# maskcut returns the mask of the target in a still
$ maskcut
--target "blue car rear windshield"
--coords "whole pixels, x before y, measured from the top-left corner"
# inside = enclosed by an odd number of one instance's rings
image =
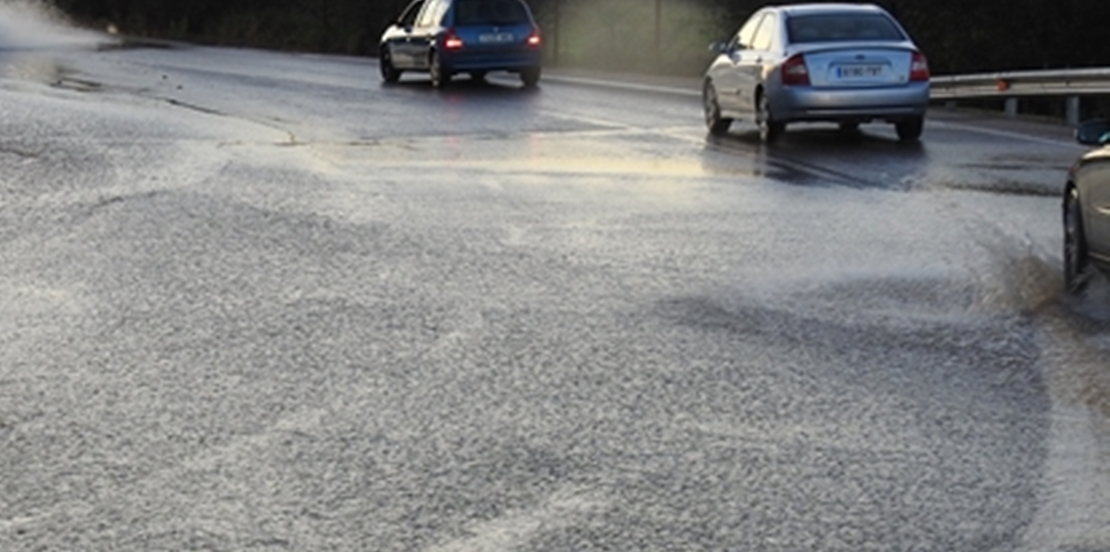
[[[806,43],[852,41],[902,41],[907,39],[890,17],[880,14],[817,14],[813,15],[793,16],[786,20],[790,43]]]
[[[469,25],[506,25],[527,24],[531,22],[527,11],[519,0],[458,0],[456,4],[455,24],[460,26]]]

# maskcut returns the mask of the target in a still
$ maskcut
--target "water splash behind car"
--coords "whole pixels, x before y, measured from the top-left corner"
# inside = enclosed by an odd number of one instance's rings
[[[93,48],[106,41],[106,38],[96,33],[75,28],[68,23],[63,15],[55,9],[45,4],[26,2],[0,3],[0,51],[48,49],[71,48]]]

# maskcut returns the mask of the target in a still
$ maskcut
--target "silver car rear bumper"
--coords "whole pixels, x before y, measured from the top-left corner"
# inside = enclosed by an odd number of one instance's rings
[[[769,96],[771,110],[775,119],[782,122],[827,121],[842,121],[895,120],[925,115],[929,100],[929,84],[923,83],[910,83],[906,86],[886,88],[826,89],[808,87],[782,87],[772,92]]]

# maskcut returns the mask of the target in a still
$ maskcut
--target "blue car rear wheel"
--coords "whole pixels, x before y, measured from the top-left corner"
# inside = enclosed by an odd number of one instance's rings
[[[439,53],[434,51],[430,54],[429,67],[429,72],[433,88],[441,89],[444,88],[450,83],[451,77],[450,70],[443,66]]]
[[[520,76],[524,87],[531,88],[537,86],[541,76],[541,68],[538,66],[533,66],[525,69],[521,71]]]
[[[399,81],[402,72],[394,66],[388,49],[383,49],[379,62],[380,72],[383,80],[387,83],[395,83]]]

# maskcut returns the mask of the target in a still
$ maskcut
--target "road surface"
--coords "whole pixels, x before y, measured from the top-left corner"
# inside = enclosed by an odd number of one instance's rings
[[[185,47],[0,52],[0,468],[0,550],[765,550],[1108,551],[1110,542],[1110,284],[1096,283],[1087,298],[1061,295],[1059,191],[1078,148],[1061,128],[944,112],[932,114],[922,144],[903,145],[882,125],[851,135],[820,126],[792,128],[781,145],[766,149],[742,122],[726,138],[707,139],[697,98],[677,91],[616,88],[552,77],[530,92],[511,77],[435,91],[418,75],[383,87],[373,60]]]

